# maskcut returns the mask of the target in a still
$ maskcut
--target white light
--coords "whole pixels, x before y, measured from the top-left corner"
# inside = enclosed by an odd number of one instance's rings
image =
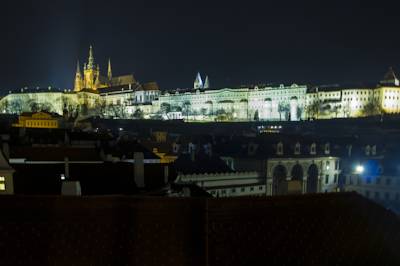
[[[60,178],[61,176],[61,180],[65,180],[65,175],[63,174],[61,174]]]
[[[357,171],[355,172],[360,174],[364,172],[364,167],[361,165],[357,165],[355,170]]]
[[[120,131],[124,130],[122,129],[124,128],[119,128]]]

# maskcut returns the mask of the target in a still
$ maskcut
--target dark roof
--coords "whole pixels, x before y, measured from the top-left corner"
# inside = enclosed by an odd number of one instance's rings
[[[217,156],[209,156],[203,153],[199,152],[194,155],[194,160],[192,160],[192,156],[189,154],[181,154],[178,158],[173,164],[174,170],[175,168],[176,173],[189,174],[215,173],[222,173],[233,172],[226,164],[226,163]]]
[[[25,158],[30,161],[64,161],[65,156],[71,161],[97,161],[102,160],[97,149],[93,148],[77,147],[59,146],[61,147],[45,146],[40,147],[24,146],[12,146],[10,149],[10,158]]]
[[[323,194],[274,197],[251,197],[216,199],[194,199],[118,196],[99,197],[7,196],[0,197],[0,229],[1,234],[0,245],[7,248],[1,259],[2,265],[40,265],[61,262],[67,265],[234,265],[369,265],[400,265],[400,254],[397,249],[400,244],[400,222],[396,215],[371,201],[353,193],[349,194]]]

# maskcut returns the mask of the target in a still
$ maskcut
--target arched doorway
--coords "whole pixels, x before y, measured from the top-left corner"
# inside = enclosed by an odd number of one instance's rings
[[[307,193],[317,193],[318,191],[318,167],[314,164],[313,164],[308,168],[307,177]]]
[[[287,175],[287,172],[285,167],[281,165],[279,165],[275,167],[273,173],[273,195],[282,195],[287,194],[287,183],[286,179]]]
[[[288,188],[288,193],[291,194],[300,194],[302,193],[303,177],[303,169],[301,165],[299,164],[295,164],[297,165],[294,165],[291,171],[291,180],[289,181]]]

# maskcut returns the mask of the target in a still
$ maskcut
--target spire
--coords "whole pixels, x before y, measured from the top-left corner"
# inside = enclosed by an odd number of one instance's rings
[[[205,80],[203,88],[205,89],[209,89],[210,88],[210,84],[208,75],[207,75]]]
[[[93,69],[95,68],[95,64],[94,60],[93,51],[92,45],[90,45],[89,54],[88,62],[87,67],[87,69]]]
[[[101,85],[100,82],[100,75],[97,75],[95,80],[94,87],[95,90],[99,89]]]
[[[111,65],[111,61],[109,58],[108,65],[108,79],[111,80],[112,78],[112,72]]]
[[[198,71],[196,78],[194,82],[194,89],[199,89],[203,88],[203,82],[200,74]]]
[[[380,83],[380,84],[384,85],[399,86],[400,84],[400,83],[394,72],[393,68],[391,66],[388,71],[385,75],[383,79]]]
[[[80,67],[79,60],[77,61],[77,65],[76,74],[78,74],[79,73],[80,75]]]
[[[80,91],[82,88],[82,78],[80,70],[79,60],[78,59],[76,72],[74,86],[74,91]]]

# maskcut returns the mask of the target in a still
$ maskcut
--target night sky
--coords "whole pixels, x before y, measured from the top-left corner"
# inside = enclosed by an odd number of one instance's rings
[[[6,1],[2,2],[0,21],[1,37],[1,64],[0,87],[3,91],[23,87],[50,86],[72,88],[77,59],[86,62],[89,44],[93,44],[96,59],[105,75],[108,56],[112,61],[114,75],[134,73],[139,82],[157,81],[163,89],[191,87],[196,73],[208,74],[213,87],[272,82],[276,83],[321,84],[372,82],[379,81],[390,65],[400,72],[400,27],[399,10],[395,1],[375,1],[379,6],[369,4],[365,1],[236,1],[184,1],[180,2],[166,1],[80,1],[76,0],[62,1]]]

